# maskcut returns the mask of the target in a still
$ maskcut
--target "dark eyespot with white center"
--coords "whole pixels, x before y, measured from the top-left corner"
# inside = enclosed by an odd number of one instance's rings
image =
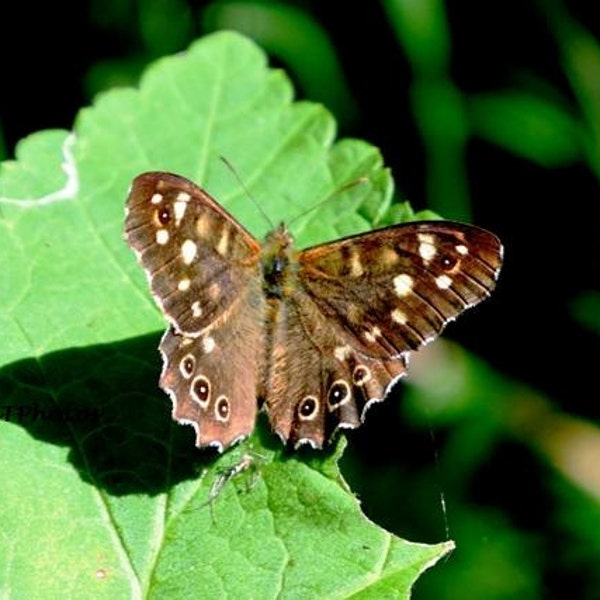
[[[366,384],[370,380],[372,376],[370,369],[364,365],[357,365],[354,370],[352,375],[354,383],[358,386],[362,386]]]
[[[189,354],[182,358],[179,364],[179,369],[181,373],[184,378],[189,379],[192,375],[195,369],[196,362],[194,356]]]
[[[163,225],[167,225],[170,221],[171,219],[171,215],[170,211],[168,207],[164,206],[159,208],[156,213],[158,221]]]
[[[215,405],[215,420],[222,422],[228,422],[230,415],[230,403],[227,397],[222,395],[217,398]]]
[[[313,396],[306,396],[299,404],[297,408],[297,413],[300,420],[307,421],[313,420],[317,416],[318,412],[318,400]]]
[[[447,271],[451,271],[456,265],[458,261],[459,260],[455,257],[444,255],[445,256],[441,257],[440,262],[442,268]]]
[[[203,408],[206,408],[210,400],[211,390],[210,381],[205,376],[199,375],[192,382],[190,390],[191,397]]]
[[[346,381],[342,380],[336,380],[331,386],[328,393],[328,406],[331,411],[336,410],[340,406],[348,402],[351,397],[350,387]]]

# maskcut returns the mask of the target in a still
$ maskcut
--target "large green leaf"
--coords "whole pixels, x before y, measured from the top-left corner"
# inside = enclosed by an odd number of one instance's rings
[[[269,597],[406,597],[417,576],[452,547],[451,542],[430,546],[405,542],[368,521],[338,472],[337,460],[344,441],[328,451],[288,454],[260,420],[252,440],[218,458],[194,449],[192,428],[172,424],[168,398],[156,388],[160,365],[156,347],[164,321],[151,299],[143,273],[122,239],[124,201],[131,178],[144,170],[169,170],[188,176],[204,186],[260,237],[270,225],[219,158],[222,154],[234,165],[256,201],[273,221],[296,219],[292,227],[301,246],[365,229],[387,217],[393,184],[376,149],[356,139],[334,143],[335,124],[321,105],[293,102],[290,83],[282,72],[267,68],[265,56],[256,46],[236,34],[224,33],[205,38],[181,55],[160,61],[149,69],[139,88],[109,91],[78,116],[73,132],[44,131],[21,142],[14,162],[3,163],[0,173],[0,230],[3,239],[0,320],[3,336],[0,357],[2,479],[0,483],[0,596],[12,598]],[[234,467],[247,451],[256,453],[255,465],[229,482],[220,469]],[[217,495],[213,485],[224,482]]]

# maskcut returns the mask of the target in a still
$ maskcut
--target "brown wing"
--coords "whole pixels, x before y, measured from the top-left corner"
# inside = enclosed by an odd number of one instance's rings
[[[392,386],[405,372],[405,356],[387,360],[367,358],[345,343],[333,323],[322,314],[312,300],[304,292],[297,292],[288,303],[282,304],[274,328],[272,358],[265,393],[267,413],[272,427],[284,442],[296,448],[306,443],[320,449],[338,428],[354,428],[360,425],[370,405],[384,399]]]
[[[357,427],[363,419],[365,410],[372,402],[383,399],[395,381],[405,373],[408,352],[418,348],[440,333],[446,323],[489,295],[494,287],[501,264],[502,248],[497,238],[488,232],[467,225],[438,221],[401,225],[306,250],[300,254],[298,275],[294,293],[282,307],[273,328],[273,348],[266,397],[270,422],[282,439],[296,446],[306,443],[320,448],[337,428]]]
[[[257,408],[256,395],[259,364],[263,355],[264,342],[263,321],[265,303],[258,276],[260,244],[203,190],[185,178],[166,173],[144,173],[135,179],[127,203],[126,236],[148,276],[152,293],[171,325],[160,343],[164,364],[159,385],[172,397],[174,419],[195,427],[198,446],[214,446],[222,450],[252,432]]]
[[[244,301],[235,304],[225,323],[211,329],[209,333],[195,338],[178,333],[170,326],[160,342],[160,350],[163,357],[163,368],[159,384],[171,397],[173,404],[172,417],[179,422],[192,425],[196,432],[196,443],[197,447],[212,446],[221,451],[240,440],[250,435],[254,427],[257,409],[257,387],[259,368],[264,352],[263,322],[255,315],[256,303]],[[252,287],[248,293],[253,294]]]
[[[430,221],[403,224],[309,249],[301,253],[299,277],[302,286],[329,322],[336,324],[347,343],[360,352],[370,357],[389,358],[420,347],[438,335],[447,323],[488,296],[495,287],[502,261],[502,247],[497,237],[486,231],[473,226],[445,221]]]
[[[226,317],[233,304],[237,302],[252,277],[256,277],[260,245],[240,224],[203,190],[185,178],[168,173],[150,172],[138,176],[134,181],[126,204],[127,210],[125,230],[127,240],[136,253],[148,276],[152,293],[157,303],[176,330],[188,335],[197,336]]]

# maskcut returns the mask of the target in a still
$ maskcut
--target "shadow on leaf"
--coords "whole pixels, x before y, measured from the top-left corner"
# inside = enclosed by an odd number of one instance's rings
[[[172,421],[170,400],[157,386],[160,368],[160,360],[157,350],[159,334],[152,334],[129,340],[102,345],[58,351],[39,358],[19,361],[0,369],[0,385],[4,392],[0,405],[0,420],[25,428],[31,436],[44,442],[70,447],[69,459],[83,480],[116,495],[141,493],[154,494],[159,493],[183,480],[197,477],[201,468],[213,462],[216,454],[210,451],[201,452],[195,449],[193,428],[181,426]]]

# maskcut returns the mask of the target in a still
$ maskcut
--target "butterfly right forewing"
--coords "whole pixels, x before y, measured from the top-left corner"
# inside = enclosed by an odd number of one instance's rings
[[[389,358],[420,347],[438,335],[447,323],[488,296],[494,288],[502,260],[502,247],[496,236],[477,227],[445,221],[424,221],[395,226],[309,249],[301,253],[299,278],[304,288],[322,313],[327,314],[350,346],[367,356]]]

